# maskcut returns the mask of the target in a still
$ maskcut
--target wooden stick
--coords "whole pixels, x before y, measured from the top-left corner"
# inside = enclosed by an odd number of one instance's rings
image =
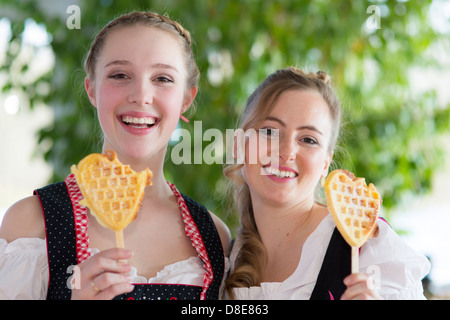
[[[351,273],[358,273],[359,271],[359,247],[353,247],[352,245],[351,262]]]
[[[123,234],[123,230],[120,230],[115,232],[116,240],[116,246],[119,248],[124,248],[124,241]]]
[[[119,248],[124,248],[124,243],[123,230],[118,230],[120,231],[115,231],[116,241],[116,246]],[[127,260],[125,259],[121,259],[118,261],[125,263],[127,263]]]

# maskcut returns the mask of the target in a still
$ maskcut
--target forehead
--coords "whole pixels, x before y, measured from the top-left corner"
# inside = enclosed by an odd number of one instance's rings
[[[299,90],[294,89],[283,92],[275,103],[270,113],[270,116],[275,116],[288,124],[291,124],[295,126],[300,124],[305,125],[314,125],[321,128],[325,131],[330,127],[331,121],[331,117],[328,104],[321,95],[320,93],[312,90]]]
[[[116,60],[127,60],[133,63],[143,66],[149,64],[162,63],[172,65],[181,71],[184,71],[184,58],[182,46],[180,41],[176,35],[170,32],[150,26],[141,24],[130,26],[119,26],[111,30],[107,35],[102,49],[98,59],[97,68],[106,65],[109,61]]]
[[[326,113],[329,113],[328,107],[327,103],[319,92],[312,90],[294,89],[290,89],[292,90],[287,90],[281,93],[278,98],[275,102],[272,111],[273,112],[277,110],[282,112],[288,109],[295,109],[298,111],[303,112],[307,111],[318,112],[318,113],[326,111]]]

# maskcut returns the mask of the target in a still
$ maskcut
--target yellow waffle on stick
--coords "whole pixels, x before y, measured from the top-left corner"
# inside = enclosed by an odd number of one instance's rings
[[[80,204],[89,208],[92,215],[94,215],[100,224],[116,232],[116,242],[118,247],[124,247],[122,230],[136,218],[144,195],[145,186],[151,185],[152,172],[148,168],[141,172],[135,172],[127,165],[121,164],[114,151],[106,151],[104,155],[100,154],[90,154],[80,161],[77,166],[73,165],[70,170],[74,175],[81,192],[84,198]]]
[[[328,207],[338,229],[345,240],[352,248],[352,273],[358,272],[359,266],[359,249],[373,234],[377,226],[377,222],[378,212],[381,206],[381,198],[375,187],[372,183],[367,186],[365,179],[356,177],[351,173],[346,170],[339,169],[334,171],[329,174],[323,186],[325,191]]]

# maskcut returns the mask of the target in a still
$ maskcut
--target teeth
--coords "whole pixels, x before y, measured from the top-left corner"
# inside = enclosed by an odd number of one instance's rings
[[[142,117],[140,118],[128,116],[122,116],[122,121],[126,123],[135,124],[141,124],[151,125],[155,123],[157,121],[153,118],[147,117],[142,118]]]
[[[271,167],[267,167],[266,170],[269,174],[277,176],[279,178],[293,178],[297,176],[297,174],[291,171],[282,171],[278,169]]]

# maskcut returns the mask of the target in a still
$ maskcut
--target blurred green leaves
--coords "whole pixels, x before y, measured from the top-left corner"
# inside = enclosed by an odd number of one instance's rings
[[[438,106],[435,92],[412,92],[410,68],[440,68],[439,63],[428,54],[431,46],[438,41],[449,41],[448,34],[438,34],[430,26],[428,12],[431,1],[305,1],[299,0],[265,1],[250,0],[240,1],[197,0],[193,1],[159,0],[136,1],[112,0],[93,1],[83,0],[78,2],[81,9],[81,29],[67,29],[65,8],[51,14],[43,1],[14,1],[0,0],[0,6],[7,9],[12,28],[8,56],[0,71],[8,73],[16,56],[10,47],[20,45],[25,20],[29,17],[45,26],[52,38],[51,45],[55,55],[55,68],[31,84],[22,84],[5,81],[2,91],[6,92],[18,86],[28,94],[31,106],[41,100],[53,108],[55,115],[54,124],[39,131],[40,143],[37,148],[54,168],[53,180],[61,180],[68,174],[70,166],[91,152],[98,152],[101,148],[101,134],[95,112],[84,92],[82,63],[94,36],[105,23],[122,13],[134,10],[151,10],[167,14],[190,30],[195,42],[194,49],[202,76],[196,111],[191,120],[201,120],[203,129],[216,128],[225,133],[226,129],[235,127],[247,97],[266,76],[277,69],[292,65],[315,71],[322,69],[330,74],[343,105],[345,114],[341,145],[335,156],[337,167],[345,167],[372,182],[380,189],[387,210],[399,204],[402,200],[429,191],[433,175],[444,162],[441,134],[450,131],[450,106]],[[174,165],[168,157],[165,167],[166,177],[186,193],[203,203],[211,210],[223,218],[233,227],[237,222],[235,217],[226,215],[227,202],[225,198],[226,182],[222,175],[222,165]],[[365,11],[371,4],[380,7],[380,29],[370,29],[366,23],[371,14]],[[42,93],[36,89],[39,84],[48,83],[51,89]],[[192,131],[192,122],[181,126]]]

